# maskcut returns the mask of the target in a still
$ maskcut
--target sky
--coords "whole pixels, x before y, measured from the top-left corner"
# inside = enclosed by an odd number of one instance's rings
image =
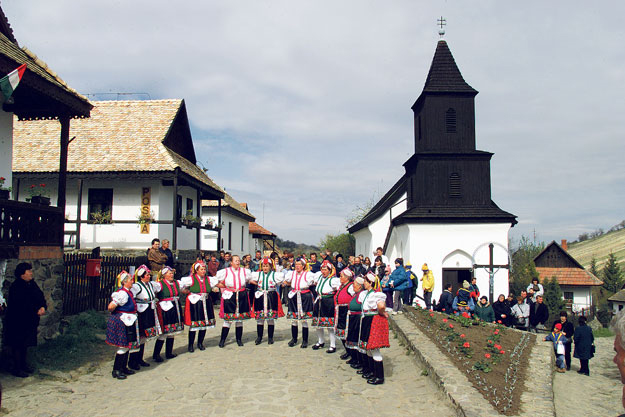
[[[625,219],[625,47],[625,30],[621,20],[625,13],[625,2],[535,1],[520,3],[491,0],[417,2],[413,0],[216,1],[108,0],[3,0],[1,5],[21,46],[27,46],[78,92],[102,99],[185,98],[198,162],[209,170],[207,174],[239,202],[247,202],[258,223],[285,239],[316,245],[328,233],[342,233],[353,209],[383,195],[403,174],[402,164],[414,153],[412,105],[421,93],[439,37],[437,19],[442,15],[447,22],[445,38],[466,81],[479,92],[476,98],[476,148],[494,153],[491,163],[492,200],[505,210],[518,216],[518,224],[510,230],[513,240],[525,235],[540,241],[574,239],[582,233],[610,227]]]

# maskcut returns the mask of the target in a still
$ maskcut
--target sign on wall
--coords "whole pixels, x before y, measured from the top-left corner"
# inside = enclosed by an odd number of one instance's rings
[[[151,199],[151,187],[142,187],[141,198],[141,216],[146,216],[146,217],[150,215]],[[150,234],[150,222],[140,224],[141,234]]]

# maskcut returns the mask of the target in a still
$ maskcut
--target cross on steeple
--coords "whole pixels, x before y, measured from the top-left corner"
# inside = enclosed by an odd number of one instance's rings
[[[436,21],[438,22],[437,25],[440,26],[439,33],[439,35],[442,39],[445,34],[444,26],[446,26],[446,19],[442,18],[444,17],[442,16]]]

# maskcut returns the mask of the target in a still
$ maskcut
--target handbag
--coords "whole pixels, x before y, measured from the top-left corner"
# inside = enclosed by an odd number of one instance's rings
[[[565,353],[565,347],[563,343],[558,341],[556,345],[556,354],[560,355],[564,355]]]

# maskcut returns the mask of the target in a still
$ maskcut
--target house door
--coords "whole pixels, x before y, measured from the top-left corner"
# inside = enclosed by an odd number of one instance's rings
[[[443,291],[446,287],[448,283],[452,285],[452,294],[456,294],[458,290],[462,285],[463,281],[465,280],[470,283],[472,278],[472,269],[468,268],[443,268]]]

